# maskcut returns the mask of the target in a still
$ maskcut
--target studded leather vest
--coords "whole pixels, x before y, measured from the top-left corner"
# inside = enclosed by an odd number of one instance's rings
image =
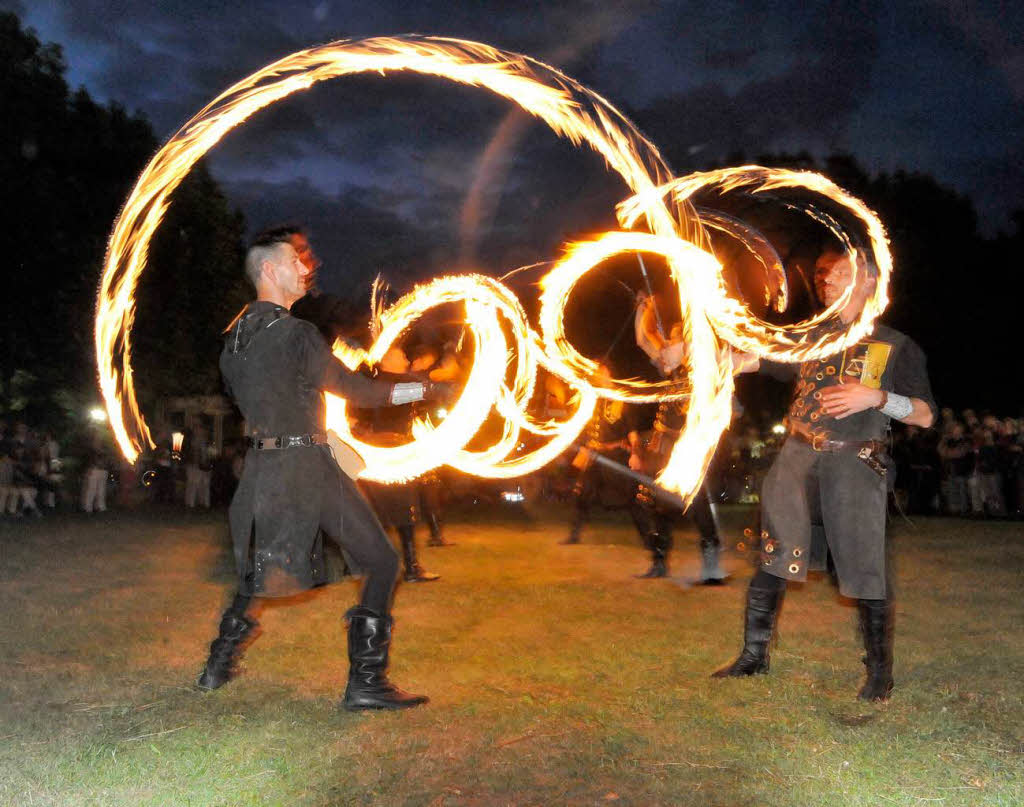
[[[606,443],[624,438],[631,428],[625,416],[625,404],[620,401],[605,399],[600,399],[593,415],[585,428],[585,438],[588,443]]]
[[[870,409],[839,419],[823,414],[820,405],[821,391],[827,387],[849,381],[858,382],[872,388],[892,390],[892,373],[893,359],[906,337],[884,326],[878,326],[873,335],[827,359],[804,362],[800,365],[792,403],[787,416],[788,421],[801,423],[812,432],[833,439],[880,440],[885,438],[889,418],[877,410]]]

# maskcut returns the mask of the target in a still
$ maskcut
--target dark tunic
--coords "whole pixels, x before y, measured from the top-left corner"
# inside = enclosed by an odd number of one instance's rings
[[[229,518],[242,594],[284,596],[327,581],[318,529],[338,538],[347,530],[365,531],[373,514],[353,482],[341,472],[326,445],[313,445],[266,451],[248,450],[241,480],[230,507]],[[384,406],[389,402],[392,386],[351,372],[333,357],[317,327],[290,315],[285,308],[259,300],[249,305],[228,331],[220,364],[226,387],[245,418],[252,438],[322,433],[325,428],[324,389],[362,406]]]
[[[686,424],[688,402],[684,400],[659,402],[654,418],[653,428],[645,443],[644,462],[644,471],[654,478],[667,464],[674,446]],[[705,479],[686,512],[693,520],[703,541],[709,544],[719,544],[717,515],[711,501],[707,480]],[[637,488],[636,505],[645,512],[633,514],[639,529],[656,529],[660,532],[668,533],[674,510],[645,492],[644,485]],[[673,374],[678,378],[681,370]]]
[[[623,465],[628,465],[629,453],[626,442],[630,432],[636,430],[635,407],[616,400],[600,399],[593,415],[583,432],[586,446]],[[580,454],[574,462],[581,472],[574,489],[578,505],[587,508],[593,504],[599,504],[607,508],[619,508],[627,506],[632,502],[635,484],[631,479],[595,463],[587,462],[585,455]]]
[[[842,594],[851,598],[884,599],[887,595],[885,528],[887,481],[852,450],[820,452],[795,437],[788,438],[764,481],[762,495],[761,568],[776,576],[799,581],[806,579],[808,569],[824,569],[828,550],[832,554]],[[821,413],[820,390],[847,380],[925,401],[936,412],[927,374],[925,356],[916,343],[898,331],[879,325],[871,336],[828,359],[795,365],[766,364],[765,371],[777,378],[796,378],[795,396],[787,417],[789,424],[833,440],[852,441],[885,440],[890,417],[873,408],[839,419]]]

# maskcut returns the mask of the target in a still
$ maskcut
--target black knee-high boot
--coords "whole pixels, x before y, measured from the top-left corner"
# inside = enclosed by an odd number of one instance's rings
[[[589,516],[589,502],[585,499],[586,493],[583,487],[583,479],[578,479],[574,488],[574,506],[569,535],[559,543],[564,544],[577,544],[581,542],[581,531]]]
[[[776,578],[765,581],[761,576],[766,574],[762,571],[753,579],[747,593],[744,636],[744,646],[738,658],[730,665],[713,673],[716,678],[749,676],[769,672],[769,647],[774,630],[777,615],[786,585],[783,580]],[[760,587],[758,583],[772,587]]]
[[[380,615],[365,606],[360,605],[350,609],[346,616],[348,623],[348,652],[350,664],[348,680],[342,705],[347,710],[383,709],[394,710],[413,707],[429,701],[426,696],[410,694],[398,688],[389,681],[386,674],[393,621],[389,615]]]
[[[644,536],[645,543],[651,554],[651,565],[647,571],[634,576],[641,579],[648,579],[663,578],[668,576],[668,568],[667,561],[672,541],[671,533],[666,531],[655,531]]]
[[[668,574],[667,558],[672,545],[671,520],[657,511],[651,493],[644,486],[639,485],[629,509],[630,515],[645,547],[651,552],[651,565],[647,571],[634,576],[641,579],[665,578]]]
[[[259,623],[247,613],[251,602],[250,597],[239,594],[222,616],[218,637],[211,643],[208,661],[196,684],[203,690],[213,690],[222,686],[234,677],[237,671],[237,664],[245,650],[258,635]]]
[[[399,527],[398,531],[402,544],[405,573],[404,578],[406,582],[427,582],[440,579],[440,575],[425,571],[418,562],[414,539],[414,528],[412,524]]]
[[[869,701],[883,701],[888,699],[894,685],[893,676],[893,639],[892,610],[889,599],[873,600],[859,599],[858,604],[859,620],[866,653],[864,660],[867,671],[867,678],[857,697]]]

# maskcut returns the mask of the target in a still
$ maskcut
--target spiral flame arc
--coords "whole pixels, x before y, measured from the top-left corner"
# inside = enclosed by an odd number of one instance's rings
[[[446,303],[462,303],[475,357],[464,387],[442,422],[416,421],[412,443],[386,449],[359,441],[348,426],[344,401],[328,396],[328,426],[364,455],[366,477],[386,482],[409,479],[443,464],[480,476],[513,477],[538,469],[574,443],[601,397],[636,402],[686,399],[687,424],[657,482],[689,501],[699,487],[731,412],[732,349],[779,361],[796,362],[828,356],[864,337],[887,304],[892,261],[882,223],[864,204],[818,174],[748,166],[674,177],[655,146],[610,103],[556,69],[531,58],[478,43],[448,38],[411,36],[338,41],[292,54],[237,82],[203,108],[158,151],[138,179],[112,229],[96,304],[95,343],[100,387],[116,441],[129,462],[154,443],[134,391],[131,351],[136,287],[147,262],[149,244],[166,211],[170,196],[194,164],[229,132],[263,108],[325,80],[361,73],[415,72],[489,90],[545,122],[557,136],[592,149],[621,177],[631,194],[616,210],[622,228],[570,246],[543,279],[538,333],[531,327],[515,293],[496,279],[479,275],[448,275],[419,286],[382,313],[380,334],[365,352],[338,344],[334,351],[349,367],[373,366],[426,311]],[[823,313],[795,325],[775,326],[754,316],[743,302],[729,297],[705,227],[723,229],[763,256],[766,247],[738,222],[710,215],[703,223],[691,200],[696,191],[708,188],[756,193],[790,188],[817,194],[850,213],[868,234],[870,265],[877,268],[877,282],[860,315],[847,327],[838,317],[853,289]],[[678,291],[686,342],[686,381],[597,380],[595,363],[574,349],[564,331],[564,310],[574,288],[590,270],[616,255],[633,252],[663,255]],[[539,368],[559,376],[575,391],[572,414],[564,421],[538,420],[527,411]],[[501,437],[486,449],[466,449],[492,409],[504,419]],[[854,252],[859,241],[830,220],[824,223]],[[538,437],[541,446],[518,455],[523,431]],[[775,280],[776,301],[786,298],[783,277]],[[765,258],[766,274],[779,271]]]

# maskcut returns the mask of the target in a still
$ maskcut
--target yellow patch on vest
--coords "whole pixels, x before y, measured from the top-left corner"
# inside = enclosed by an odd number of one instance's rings
[[[880,388],[882,376],[886,368],[892,348],[890,343],[865,340],[844,352],[843,368],[841,373],[843,377],[855,377],[865,386],[876,389]]]

